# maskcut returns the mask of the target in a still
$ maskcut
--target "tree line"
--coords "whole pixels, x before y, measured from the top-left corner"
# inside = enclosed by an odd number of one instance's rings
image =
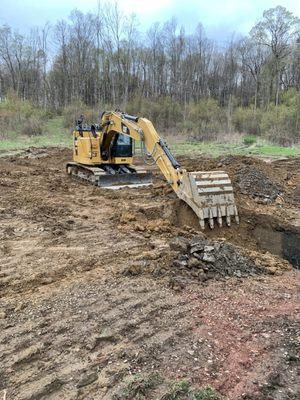
[[[99,5],[96,13],[84,13],[75,9],[67,20],[60,20],[53,27],[48,24],[41,28],[33,29],[29,35],[22,35],[5,26],[0,27],[0,99],[4,99],[12,89],[20,99],[29,100],[42,107],[60,110],[77,101],[90,106],[107,104],[125,109],[131,104],[135,104],[137,109],[143,101],[164,101],[181,106],[183,119],[191,104],[196,104],[206,99],[211,99],[220,107],[227,110],[227,121],[231,118],[233,108],[237,107],[264,110],[280,106],[286,93],[291,90],[300,91],[300,20],[283,6],[266,10],[246,37],[234,38],[222,45],[206,36],[203,26],[199,23],[194,32],[188,35],[174,18],[163,24],[154,23],[147,32],[140,32],[136,15],[125,16],[119,8],[118,3]]]

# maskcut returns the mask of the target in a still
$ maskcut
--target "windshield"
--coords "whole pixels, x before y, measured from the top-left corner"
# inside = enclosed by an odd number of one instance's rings
[[[118,141],[117,139],[117,143],[118,147],[120,145],[131,145],[131,138],[128,136],[124,136],[126,135],[119,134]]]

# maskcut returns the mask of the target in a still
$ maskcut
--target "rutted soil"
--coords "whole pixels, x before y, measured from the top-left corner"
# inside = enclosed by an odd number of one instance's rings
[[[211,386],[230,399],[296,399],[299,395],[299,272],[273,250],[274,255],[262,248],[256,228],[298,234],[300,225],[299,207],[300,167],[299,158],[270,162],[243,157],[181,159],[182,164],[190,170],[225,169],[232,177],[242,224],[202,233],[192,212],[178,200],[157,173],[154,187],[137,190],[108,191],[71,180],[64,172],[64,165],[71,157],[70,151],[55,149],[34,149],[19,156],[0,159],[0,395],[8,400],[59,399],[119,399],[139,398],[122,391],[132,379],[155,373],[169,381],[188,379],[195,388]],[[162,399],[166,387],[158,382],[155,387],[147,387],[141,399]]]

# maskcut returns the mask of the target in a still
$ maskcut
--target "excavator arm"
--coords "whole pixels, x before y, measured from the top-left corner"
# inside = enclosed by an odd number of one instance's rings
[[[172,154],[167,145],[157,132],[151,122],[145,118],[140,118],[119,112],[105,112],[102,117],[102,129],[107,138],[111,138],[116,134],[121,133],[141,142],[142,146],[146,151],[146,156],[151,157],[158,167],[179,198],[188,204],[198,216],[200,225],[203,230],[207,219],[210,227],[213,228],[215,219],[221,227],[224,219],[229,227],[230,225],[232,216],[238,224],[239,219],[231,182],[227,174],[223,171],[207,171],[188,172],[180,166]]]

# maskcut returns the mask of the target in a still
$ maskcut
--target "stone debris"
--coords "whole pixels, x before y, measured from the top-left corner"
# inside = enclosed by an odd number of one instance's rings
[[[268,176],[262,171],[251,165],[242,167],[237,171],[236,176],[236,181],[237,185],[241,190],[242,194],[250,195],[256,202],[261,203],[271,203],[275,201],[279,195],[283,192],[283,188],[279,184],[272,182]]]
[[[196,236],[187,244],[186,239],[177,237],[175,246],[172,241],[170,248],[179,250],[177,257],[173,260],[172,267],[186,272],[192,276],[196,277],[204,281],[211,278],[217,278],[229,276],[243,277],[261,274],[265,272],[264,268],[256,265],[252,259],[243,254],[239,248],[231,244],[224,241],[213,241],[205,238],[203,234],[200,236]]]
[[[170,249],[176,251],[180,251],[184,252],[187,251],[189,243],[188,239],[180,236],[176,238],[170,243]]]

